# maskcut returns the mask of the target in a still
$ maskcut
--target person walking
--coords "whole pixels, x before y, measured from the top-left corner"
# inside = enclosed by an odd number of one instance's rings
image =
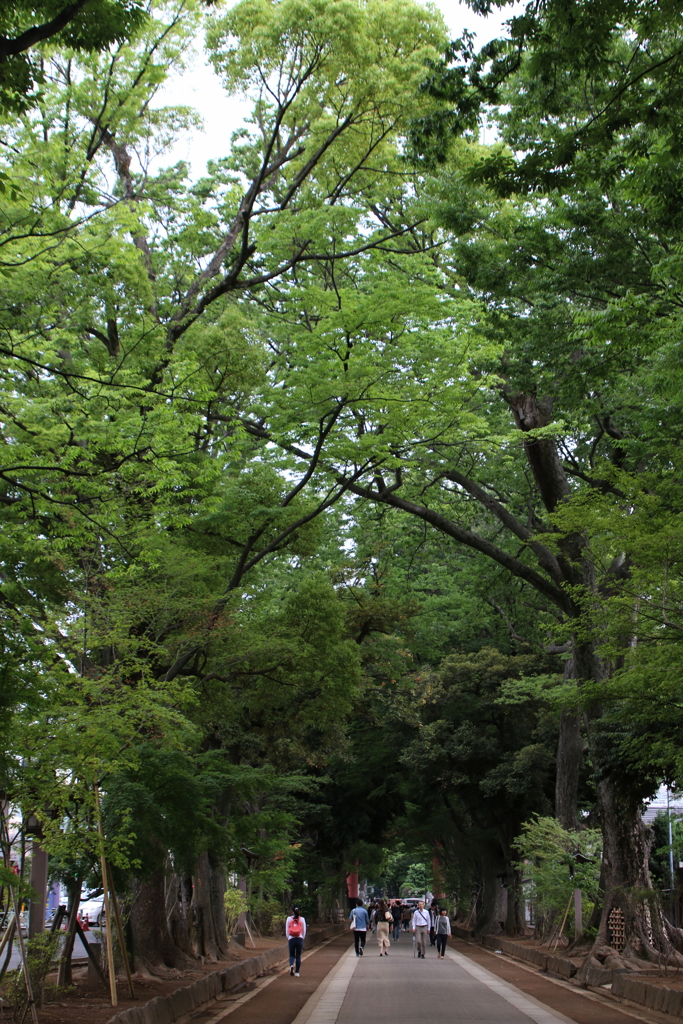
[[[357,905],[350,912],[349,919],[352,923],[351,927],[354,931],[354,943],[356,956],[362,956],[365,946],[368,929],[370,925],[369,917],[366,909],[359,900]]]
[[[430,925],[430,917],[429,912],[425,910],[424,901],[419,901],[417,909],[414,911],[412,919],[412,930],[415,935],[418,958],[425,958],[427,937],[429,933]]]
[[[303,950],[305,935],[306,937],[306,922],[304,917],[300,916],[298,908],[295,907],[292,914],[286,919],[285,930],[286,936],[288,940],[290,969],[290,974],[296,977],[300,976],[301,955]]]
[[[430,908],[430,946],[434,946],[436,941],[435,934],[435,924],[440,914],[440,909],[438,905],[435,901],[432,901]]]
[[[379,948],[379,956],[388,955],[388,950],[390,945],[389,938],[389,923],[393,922],[392,915],[387,905],[384,900],[380,900],[376,910],[376,932]]]
[[[409,930],[411,918],[411,913],[410,908],[408,904],[402,904],[401,911],[401,920],[403,925],[403,929],[406,933]]]
[[[439,916],[435,922],[435,932],[437,952],[437,957],[444,960],[448,936],[451,936],[451,925],[446,909],[441,909]]]
[[[402,909],[400,901],[394,901],[391,911],[392,917],[392,937],[394,942],[398,942],[400,937]]]

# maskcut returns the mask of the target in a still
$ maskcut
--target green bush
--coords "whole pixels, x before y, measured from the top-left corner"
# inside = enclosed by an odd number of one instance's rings
[[[566,830],[553,818],[536,816],[523,826],[523,832],[514,845],[521,859],[516,865],[525,878],[525,897],[533,903],[536,920],[554,921],[558,915],[564,915],[575,889],[581,889],[584,920],[598,896],[600,867],[601,835],[599,831],[588,829],[578,831]],[[574,918],[571,912],[568,917],[569,931],[573,926]]]
[[[232,886],[229,886],[224,895],[227,934],[231,935],[236,927],[240,914],[248,910],[246,895],[239,889]]]
[[[44,932],[31,939],[26,943],[27,962],[35,1004],[40,1004],[47,974],[58,965],[60,959],[58,955],[61,937],[59,933]],[[5,989],[7,998],[12,1005],[13,1021],[20,1022],[24,1020],[28,1001],[23,970],[21,967],[6,975]]]
[[[261,934],[277,936],[283,934],[286,918],[281,901],[274,898],[262,898],[252,897],[248,903],[252,918]]]

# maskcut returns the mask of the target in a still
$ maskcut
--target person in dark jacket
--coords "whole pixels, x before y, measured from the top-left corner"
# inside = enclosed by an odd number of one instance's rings
[[[440,914],[440,909],[437,903],[433,901],[430,907],[430,946],[434,946],[436,941],[435,936],[435,924]]]
[[[392,937],[394,942],[399,941],[401,924],[402,911],[401,902],[395,900],[391,908],[393,929],[392,930]]]
[[[354,923],[354,941],[356,956],[362,956],[365,947],[367,932],[370,926],[369,914],[359,899],[356,907],[352,908],[348,919]]]

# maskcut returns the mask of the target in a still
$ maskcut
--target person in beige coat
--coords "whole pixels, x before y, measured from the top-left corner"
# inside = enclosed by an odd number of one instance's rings
[[[380,900],[376,912],[377,938],[380,952],[379,956],[388,955],[388,950],[390,945],[389,934],[390,920],[392,916],[384,900]]]

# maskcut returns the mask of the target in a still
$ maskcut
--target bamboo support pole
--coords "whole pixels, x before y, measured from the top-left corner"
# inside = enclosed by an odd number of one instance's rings
[[[9,888],[13,904],[18,939],[28,1001],[28,1007],[30,1008],[33,1024],[38,1024],[38,1019],[28,965],[27,958],[26,949],[21,929],[19,909],[14,889],[11,885]]]
[[[12,921],[8,927],[5,937],[7,946],[7,950],[4,963],[0,964],[0,981],[1,983],[7,971],[11,959],[15,929],[15,922],[13,918]]]
[[[0,942],[0,955],[1,957],[7,943],[13,935],[15,928],[16,921],[15,923],[14,917],[10,922]]]
[[[555,943],[554,951],[556,951],[558,945],[568,916],[571,905],[574,900],[574,892],[572,891],[562,922]]]
[[[107,945],[107,956],[111,1005],[114,1007],[118,1005],[114,960],[113,939],[113,934],[111,922],[111,911],[109,894],[107,868],[104,851],[104,835],[101,814],[98,785],[94,783],[94,789],[95,805],[98,831],[100,840],[100,858],[105,910],[105,929]]]
[[[110,870],[109,875],[109,881],[111,890],[111,894],[120,946],[131,999],[135,999],[135,995],[132,977],[125,940],[117,896]]]

